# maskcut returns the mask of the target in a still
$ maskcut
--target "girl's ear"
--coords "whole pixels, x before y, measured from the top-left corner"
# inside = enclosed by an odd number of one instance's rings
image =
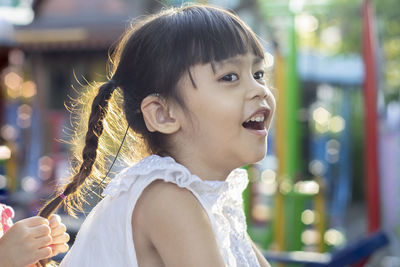
[[[173,113],[170,109],[167,102],[159,96],[155,95],[149,95],[142,100],[141,105],[141,109],[146,127],[151,132],[158,132],[166,134],[171,134],[177,132],[180,128],[179,121],[175,117]]]

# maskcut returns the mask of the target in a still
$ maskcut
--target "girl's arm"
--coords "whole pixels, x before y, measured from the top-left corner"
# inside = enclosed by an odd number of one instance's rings
[[[208,216],[196,198],[189,190],[181,188],[174,184],[161,181],[156,181],[147,187],[142,194],[135,207],[132,222],[144,229],[144,233],[159,254],[166,267],[202,267],[206,266],[221,267],[226,267],[219,250]]]
[[[265,258],[262,254],[260,250],[257,247],[251,239],[250,236],[247,235],[247,236],[251,243],[253,249],[257,257],[259,263],[261,267],[271,267],[267,260]]]

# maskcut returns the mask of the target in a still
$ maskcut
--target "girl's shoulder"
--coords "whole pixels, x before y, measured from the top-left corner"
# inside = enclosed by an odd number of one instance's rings
[[[195,266],[223,266],[223,261],[219,253],[218,247],[210,220],[204,208],[190,190],[177,186],[177,184],[160,180],[156,180],[146,187],[136,204],[132,217],[132,227],[140,230],[145,239],[158,251],[160,257],[170,265],[174,266],[185,266],[190,265],[195,262],[201,264]],[[182,260],[179,265],[173,256],[176,251],[184,252],[180,260]]]
[[[167,218],[180,220],[192,215],[191,218],[197,217],[208,216],[197,199],[190,190],[180,187],[173,183],[158,179],[153,182],[145,188],[137,202],[135,207],[134,214],[138,214],[139,216],[143,216],[144,220],[143,221],[147,223],[151,221],[154,222],[160,222]]]

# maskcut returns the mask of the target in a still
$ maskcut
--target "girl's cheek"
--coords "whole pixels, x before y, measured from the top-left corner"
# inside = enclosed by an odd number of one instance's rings
[[[271,110],[272,108],[274,112],[275,111],[276,105],[276,101],[274,96],[271,92],[269,93],[268,102],[271,107]]]

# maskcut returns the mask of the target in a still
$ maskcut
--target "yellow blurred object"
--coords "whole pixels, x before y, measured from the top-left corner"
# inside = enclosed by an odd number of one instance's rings
[[[309,195],[315,195],[319,193],[319,186],[317,182],[313,181],[298,181],[294,186],[294,191],[298,193]]]
[[[26,98],[30,98],[36,95],[37,91],[36,88],[36,84],[32,81],[27,81],[22,84],[22,96]]]
[[[342,245],[345,241],[344,235],[339,231],[335,229],[331,229],[327,230],[324,236],[324,239],[327,244],[333,246],[337,246]]]
[[[285,106],[283,102],[285,98],[285,75],[284,71],[285,67],[283,57],[280,53],[278,47],[275,51],[275,85],[277,89],[277,95],[275,95],[277,104],[276,106],[275,123],[276,135],[275,133],[276,145],[276,155],[278,159],[278,168],[277,179],[279,190],[275,198],[275,221],[274,225],[275,229],[275,238],[278,250],[282,251],[285,247],[284,224],[284,213],[283,196],[281,193],[281,185],[284,175],[284,171],[287,167],[286,157],[285,153],[286,149],[286,133],[284,117],[285,119]]]
[[[344,130],[345,126],[345,120],[340,116],[334,116],[330,121],[330,130],[334,133],[338,133]]]
[[[301,217],[302,222],[306,225],[310,225],[314,223],[315,223],[315,212],[311,210],[307,209],[303,211]]]

